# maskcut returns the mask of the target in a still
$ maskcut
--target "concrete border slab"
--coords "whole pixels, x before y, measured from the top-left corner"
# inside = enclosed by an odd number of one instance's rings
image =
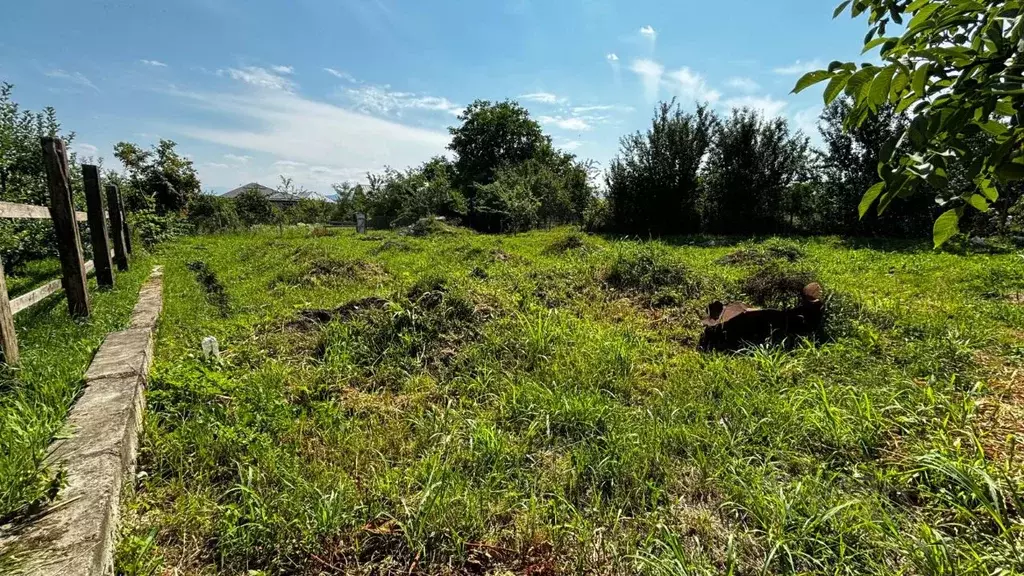
[[[49,508],[20,526],[14,534],[0,535],[0,547],[13,551],[19,566],[17,574],[28,576],[106,576],[112,574],[122,485],[133,476],[144,409],[144,391],[152,359],[154,333],[162,308],[162,270],[157,266],[143,286],[128,329],[108,334],[86,373],[84,391],[70,412],[68,423],[72,436],[51,444],[51,465],[66,471],[66,485]]]

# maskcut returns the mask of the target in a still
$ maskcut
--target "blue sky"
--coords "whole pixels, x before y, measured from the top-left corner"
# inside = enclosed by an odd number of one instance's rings
[[[801,73],[834,59],[857,59],[864,31],[864,21],[832,20],[833,2],[822,0],[697,1],[599,0],[287,0],[93,0],[59,1],[10,1],[0,22],[0,80],[15,83],[15,99],[26,108],[56,107],[65,129],[77,132],[76,151],[116,167],[111,146],[122,139],[149,146],[159,138],[171,138],[195,161],[205,188],[219,193],[252,180],[275,186],[281,173],[310,188],[327,192],[332,182],[361,179],[386,165],[403,168],[443,152],[457,112],[474,99],[518,99],[539,120],[558,146],[605,165],[616,153],[620,136],[647,126],[656,100],[677,97],[686,106],[706,100],[722,111],[744,105],[786,116],[796,126],[811,134],[821,107],[820,88],[795,96],[788,93]]]

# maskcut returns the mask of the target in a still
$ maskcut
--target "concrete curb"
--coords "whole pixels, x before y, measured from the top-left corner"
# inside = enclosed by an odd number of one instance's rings
[[[68,426],[73,432],[73,437],[51,443],[51,465],[66,470],[66,485],[52,505],[15,534],[0,539],[0,544],[13,550],[19,564],[18,573],[28,576],[102,576],[113,574],[120,499],[122,486],[133,477],[144,408],[144,391],[152,359],[155,328],[162,309],[162,267],[157,266],[142,287],[128,329],[107,335],[86,373],[84,390],[68,416]]]

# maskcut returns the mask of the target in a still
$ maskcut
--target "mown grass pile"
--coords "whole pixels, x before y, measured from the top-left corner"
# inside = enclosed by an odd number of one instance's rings
[[[448,230],[440,235],[285,232],[187,238],[164,248],[166,300],[135,496],[131,497],[117,563],[123,574],[249,574],[396,573],[450,574],[985,573],[1023,570],[1022,474],[1011,433],[1020,435],[1023,308],[1006,296],[1017,290],[1019,255],[957,256],[913,249],[849,248],[831,239],[708,247],[610,240],[561,230],[513,236],[486,236]],[[813,274],[829,296],[826,338],[782,348],[754,347],[736,354],[696,353],[700,316],[710,299],[748,298],[767,267],[779,273],[762,284],[787,289],[793,273]],[[199,260],[216,276],[231,304],[225,317],[187,264]],[[221,359],[203,359],[199,342],[209,334],[220,339]],[[739,250],[756,256],[725,258]]]

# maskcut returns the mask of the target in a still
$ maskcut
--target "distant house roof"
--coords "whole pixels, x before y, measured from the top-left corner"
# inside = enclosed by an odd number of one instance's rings
[[[331,200],[317,192],[307,191],[300,192],[299,194],[291,194],[273,189],[262,185],[258,183],[250,183],[227,192],[223,194],[223,197],[230,198],[234,198],[249,190],[254,188],[272,202],[289,203],[295,203],[302,199],[308,199],[329,201]]]

